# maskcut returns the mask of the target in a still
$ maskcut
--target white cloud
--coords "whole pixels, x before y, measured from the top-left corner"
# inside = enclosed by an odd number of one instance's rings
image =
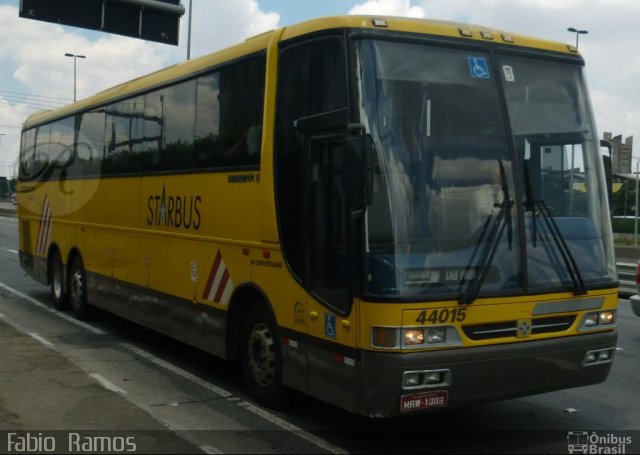
[[[409,0],[370,0],[362,4],[357,5],[350,10],[348,14],[357,15],[373,15],[396,16],[420,18],[425,18],[425,12],[423,8],[419,6],[412,6],[411,1]]]
[[[256,0],[195,0],[193,5],[192,46],[192,56],[200,56],[231,45],[236,44],[252,36],[277,28],[280,18],[279,14],[272,12],[263,12]],[[182,29],[183,35],[181,42],[186,44],[186,20]]]

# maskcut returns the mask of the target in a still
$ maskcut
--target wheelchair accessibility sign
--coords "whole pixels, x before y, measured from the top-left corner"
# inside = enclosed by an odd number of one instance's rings
[[[326,314],[326,312],[324,316],[325,326],[325,336],[331,338],[335,339],[336,337],[336,316],[331,314]]]
[[[468,57],[468,62],[472,78],[490,79],[488,64],[486,58],[480,57]]]

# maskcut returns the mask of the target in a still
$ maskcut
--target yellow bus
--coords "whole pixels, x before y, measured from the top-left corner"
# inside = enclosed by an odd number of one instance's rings
[[[50,286],[55,305],[85,319],[96,306],[227,359],[239,359],[250,394],[263,404],[277,407],[293,389],[365,416],[382,417],[436,410],[602,382],[608,376],[616,344],[617,285],[604,170],[584,77],[584,62],[575,47],[471,25],[398,18],[346,16],[319,19],[265,33],[236,46],[133,80],[58,110],[35,114],[26,120],[22,135],[19,193],[20,258],[22,267],[35,279]]]

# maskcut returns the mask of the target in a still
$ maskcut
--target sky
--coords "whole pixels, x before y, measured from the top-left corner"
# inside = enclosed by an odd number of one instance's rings
[[[350,14],[373,14],[383,16],[402,16],[466,22],[575,45],[576,34],[566,31],[569,26],[589,32],[580,36],[579,48],[586,61],[586,73],[599,135],[606,131],[625,137],[636,136],[635,156],[640,157],[640,55],[636,48],[640,38],[640,0],[192,0],[193,14],[191,56],[196,57],[223,48],[265,31],[322,16]],[[77,98],[81,99],[109,87],[186,59],[188,13],[181,19],[180,46],[171,46],[81,29],[19,18],[19,0],[0,0],[0,175],[10,175],[15,169],[20,139],[20,127],[25,118],[38,110],[60,106],[73,100],[73,59],[64,57],[65,52],[84,55],[86,59],[77,59]],[[190,0],[182,0],[188,10]],[[634,159],[634,170],[640,161]]]

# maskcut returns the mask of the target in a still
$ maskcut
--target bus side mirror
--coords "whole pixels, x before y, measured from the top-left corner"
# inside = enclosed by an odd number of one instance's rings
[[[350,124],[347,128],[344,143],[343,166],[343,181],[346,197],[347,207],[352,219],[356,219],[363,215],[366,208],[371,202],[373,189],[373,156],[374,148],[371,136],[367,134],[364,126],[359,124]]]
[[[612,143],[607,140],[600,140],[600,146],[607,149],[608,154],[601,154],[604,167],[606,183],[608,198],[610,209],[612,209],[613,177],[611,156],[612,154]]]
[[[608,193],[610,199],[611,198],[612,188],[612,169],[611,158],[603,155],[602,158],[604,166],[606,182],[607,182],[607,189]]]

